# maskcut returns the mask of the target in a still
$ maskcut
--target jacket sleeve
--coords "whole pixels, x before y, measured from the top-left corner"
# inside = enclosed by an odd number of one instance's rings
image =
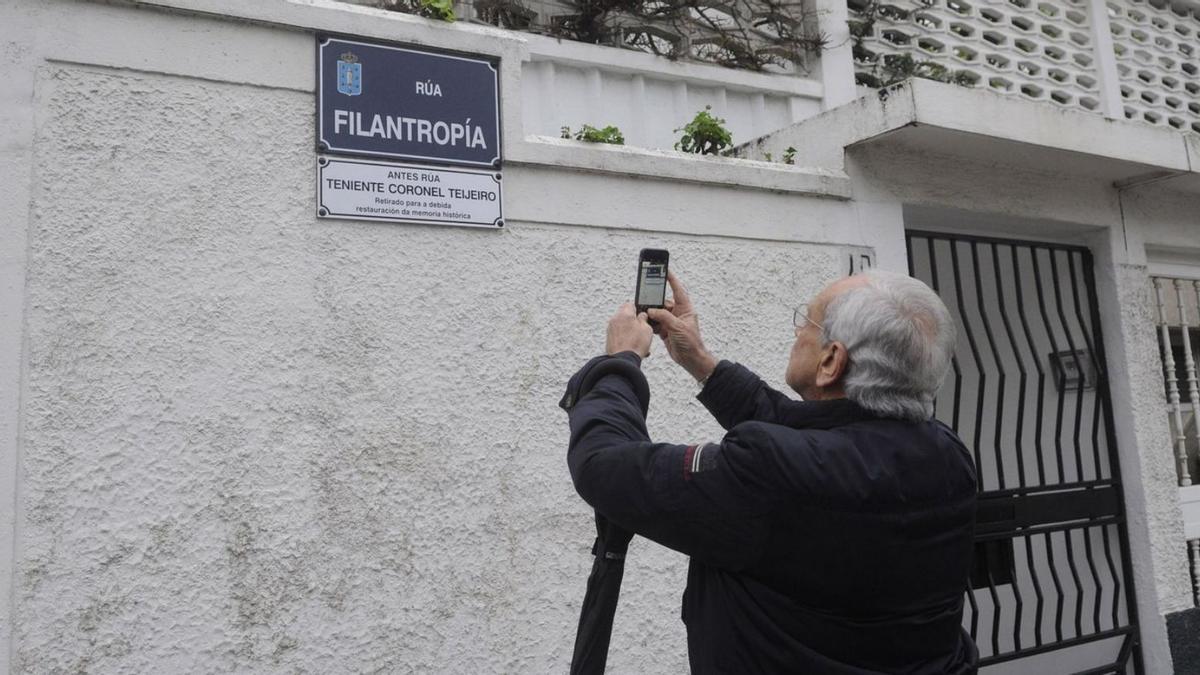
[[[750,370],[739,364],[723,360],[711,374],[697,398],[724,428],[729,430],[746,421],[777,423],[798,415],[803,408],[803,402],[792,399],[772,388]]]
[[[574,484],[581,497],[600,514],[624,528],[705,563],[738,570],[754,563],[762,554],[768,533],[772,491],[755,453],[747,450],[745,434],[730,433],[719,443],[676,445],[650,442],[632,377],[644,377],[639,373],[605,375],[589,390],[581,393],[569,411],[571,433],[568,462]]]

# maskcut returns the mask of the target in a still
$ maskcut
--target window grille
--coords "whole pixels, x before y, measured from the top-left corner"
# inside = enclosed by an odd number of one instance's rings
[[[1157,312],[1156,322],[1160,341],[1159,347],[1164,376],[1166,406],[1172,437],[1172,445],[1180,486],[1185,487],[1200,482],[1200,464],[1198,444],[1197,422],[1200,418],[1200,383],[1197,379],[1196,355],[1200,352],[1200,287],[1200,280],[1154,277],[1153,282]]]
[[[1159,347],[1163,370],[1166,407],[1171,431],[1172,445],[1180,486],[1184,487],[1200,484],[1200,435],[1196,426],[1200,420],[1200,382],[1198,376],[1196,359],[1200,354],[1200,280],[1162,277],[1153,277],[1153,282],[1157,312],[1156,319],[1159,338]],[[1193,599],[1196,606],[1200,608],[1200,538],[1186,542],[1192,582]]]

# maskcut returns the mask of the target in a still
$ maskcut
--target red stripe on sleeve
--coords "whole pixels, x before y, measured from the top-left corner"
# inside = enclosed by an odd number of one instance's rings
[[[697,445],[687,446],[684,454],[683,467],[683,477],[685,481],[690,480],[692,473],[692,463],[694,454],[698,447]]]

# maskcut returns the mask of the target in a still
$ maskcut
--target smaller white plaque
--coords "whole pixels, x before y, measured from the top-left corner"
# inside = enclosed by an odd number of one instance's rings
[[[437,167],[373,160],[317,156],[318,217],[499,228],[503,226],[501,174],[497,171]]]

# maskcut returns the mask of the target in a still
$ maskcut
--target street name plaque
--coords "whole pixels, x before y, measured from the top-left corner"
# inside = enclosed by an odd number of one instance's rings
[[[499,228],[503,226],[501,175],[498,171],[458,168],[447,168],[374,160],[320,156],[317,161],[318,217]]]
[[[370,156],[403,160],[498,168],[501,160],[498,69],[496,62],[483,57],[460,56],[349,39],[318,36],[318,152]]]

